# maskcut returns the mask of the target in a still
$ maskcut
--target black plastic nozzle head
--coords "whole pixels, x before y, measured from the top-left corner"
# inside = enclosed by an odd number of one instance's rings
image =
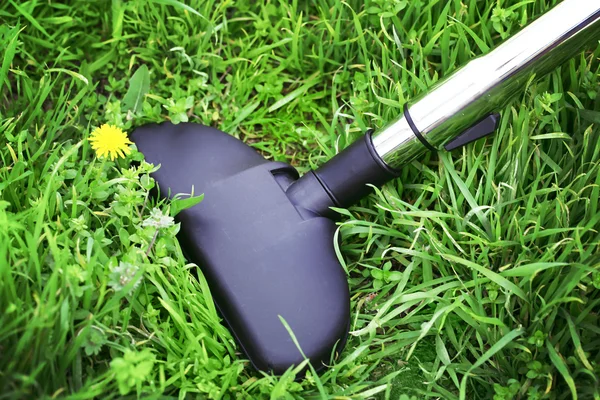
[[[208,282],[217,307],[250,361],[259,370],[281,373],[291,366],[302,362],[303,358],[279,317],[288,323],[304,353],[317,369],[328,363],[332,354],[341,351],[347,336],[349,321],[349,293],[346,276],[337,258],[333,243],[336,223],[291,201],[286,192],[298,177],[296,170],[287,164],[267,161],[253,149],[226,133],[201,125],[165,123],[140,127],[131,136],[148,162],[161,166],[154,176],[160,188],[160,196],[194,192],[205,194],[204,200],[194,207],[181,211],[177,218],[182,225],[178,237],[186,258],[200,266]]]

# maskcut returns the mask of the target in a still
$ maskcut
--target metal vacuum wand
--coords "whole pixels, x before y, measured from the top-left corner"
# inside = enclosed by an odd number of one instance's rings
[[[534,74],[539,79],[600,39],[600,0],[565,0],[491,52],[474,60],[439,82],[426,93],[415,99],[405,106],[403,114],[379,131],[365,135],[365,139],[356,142],[318,169],[305,175],[290,187],[287,194],[295,204],[323,215],[332,216],[329,206],[348,207],[370,192],[366,184],[381,185],[396,176],[399,168],[427,152],[442,149],[453,150],[496,131],[500,112],[514,96],[522,90]]]
[[[411,102],[400,117],[372,136],[373,144],[378,155],[392,168],[397,168],[416,158],[431,146],[436,149],[451,142],[455,137],[505,107],[515,94],[520,92],[532,75],[542,77],[570,59],[599,37],[600,31],[600,0],[566,0],[561,3],[490,53],[472,61],[436,85],[428,92]],[[472,139],[479,138],[475,134]]]

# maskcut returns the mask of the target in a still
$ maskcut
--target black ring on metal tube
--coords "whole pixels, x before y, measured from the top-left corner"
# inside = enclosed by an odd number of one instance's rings
[[[408,104],[405,104],[404,109],[404,115],[408,124],[417,138],[421,141],[423,145],[431,151],[435,152],[437,151],[421,134],[414,123],[411,116],[410,115],[409,111]]]

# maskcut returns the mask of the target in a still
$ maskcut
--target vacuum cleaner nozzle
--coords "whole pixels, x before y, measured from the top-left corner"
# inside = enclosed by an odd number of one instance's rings
[[[218,309],[253,365],[260,370],[282,373],[292,365],[298,365],[304,359],[279,317],[286,321],[299,343],[303,352],[317,369],[328,363],[334,351],[341,351],[349,326],[350,304],[346,275],[337,258],[333,240],[336,226],[333,221],[292,202],[286,193],[299,176],[295,169],[283,163],[267,161],[253,149],[230,135],[209,127],[196,124],[178,124],[164,123],[159,125],[147,125],[137,129],[131,136],[147,161],[161,167],[154,175],[162,196],[189,192],[194,188],[206,195],[200,204],[180,212],[176,219],[182,224],[178,238],[186,257],[200,266],[209,284]]]
[[[181,223],[179,239],[186,258],[200,266],[207,279],[218,308],[251,362],[260,370],[281,373],[304,358],[280,318],[287,322],[305,355],[318,370],[344,345],[349,327],[350,301],[346,275],[337,258],[334,248],[335,225],[330,207],[349,207],[369,192],[368,184],[381,185],[396,176],[397,169],[428,151],[442,148],[452,150],[493,132],[499,121],[498,111],[535,73],[539,78],[600,37],[600,0],[565,0],[551,11],[494,51],[472,62],[444,80],[408,106],[399,118],[377,132],[369,133],[321,167],[299,179],[296,170],[287,164],[267,161],[253,149],[225,133],[202,125],[165,123],[140,127],[131,136],[148,162],[161,166],[154,176],[164,197],[194,190],[205,193],[205,199],[200,204],[180,212],[178,219]]]

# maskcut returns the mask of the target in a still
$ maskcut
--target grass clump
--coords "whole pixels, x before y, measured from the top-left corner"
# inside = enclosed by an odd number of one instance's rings
[[[114,160],[97,159],[87,139],[95,128],[107,123],[127,131],[150,121],[197,122],[215,126],[245,140],[271,159],[290,162],[302,172],[319,165],[371,127],[380,127],[395,116],[406,101],[477,55],[482,54],[559,1],[337,1],[289,2],[166,1],[50,2],[8,0],[0,5],[0,326],[0,398],[290,398],[479,398],[486,399],[599,398],[600,213],[599,46],[577,57],[534,85],[504,110],[498,134],[450,154],[428,155],[403,169],[401,176],[352,209],[343,211],[341,249],[352,293],[352,332],[344,353],[320,376],[309,375],[297,381],[298,367],[279,377],[258,374],[248,366],[216,312],[209,290],[197,266],[185,262],[175,236],[179,226],[164,220],[187,204],[158,203],[149,195],[155,184],[150,175],[158,167],[145,163],[138,151]]]

